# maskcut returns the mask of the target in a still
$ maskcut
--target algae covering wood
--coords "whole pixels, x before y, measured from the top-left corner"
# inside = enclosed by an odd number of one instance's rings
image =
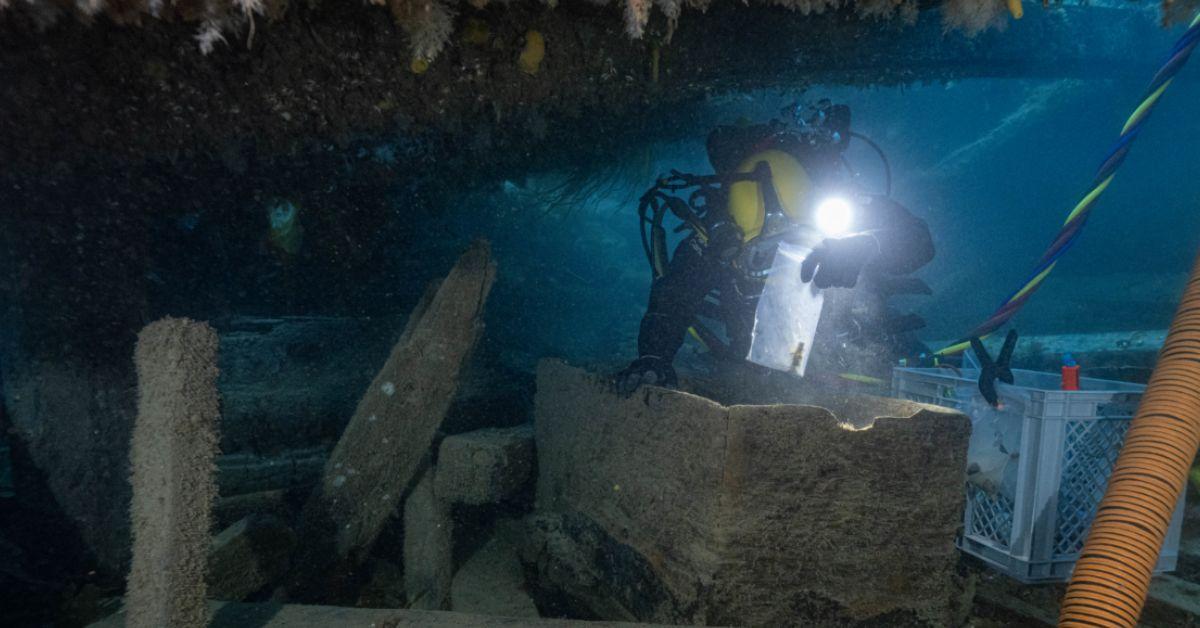
[[[549,360],[539,366],[535,424],[540,472],[536,515],[526,530],[547,540],[534,542],[528,555],[559,569],[543,569],[543,575],[561,590],[586,600],[600,617],[664,622],[769,626],[792,625],[956,625],[969,600],[955,574],[955,534],[961,520],[970,419],[959,413],[907,402],[863,396],[841,400],[831,409],[801,405],[724,406],[684,392],[645,387],[626,400],[612,392],[603,379]],[[753,380],[746,380],[748,398],[756,397]]]
[[[552,360],[543,360],[538,366],[535,426],[539,473],[537,511],[581,511],[599,524],[619,542],[634,547],[657,570],[668,589],[679,599],[695,602],[699,590],[711,586],[711,576],[718,566],[716,524],[719,508],[726,425],[726,408],[701,397],[647,386],[626,399],[615,394],[606,380]],[[663,610],[653,621],[679,621],[687,618]]]
[[[795,618],[795,608],[837,602],[837,615],[853,620],[914,618],[926,626],[959,625],[958,615],[969,610],[955,575],[958,553],[954,543],[964,502],[963,481],[971,422],[962,414],[881,398],[876,409],[868,408],[874,398],[864,396],[844,405],[867,413],[838,418],[824,408],[788,405],[730,407],[721,521],[722,565],[717,575],[710,621],[780,626]],[[901,418],[873,418],[874,412],[896,413]]]
[[[407,599],[407,607],[422,610],[446,610],[449,605],[453,575],[453,523],[449,506],[435,494],[435,470],[431,466],[422,476],[405,501],[403,509],[404,535],[404,592]]]
[[[218,336],[209,325],[185,319],[167,318],[149,325],[139,334],[135,354],[138,383],[138,412],[132,438],[131,455],[132,479],[133,560],[128,582],[127,625],[133,628],[158,628],[164,626],[196,628],[208,625],[205,574],[210,543],[211,511],[216,494],[215,461],[218,441],[219,397],[216,386]]]
[[[402,337],[360,401],[353,416],[325,466],[324,475],[305,511],[306,529],[332,534],[338,559],[359,562],[387,520],[399,506],[407,488],[425,463],[434,437],[456,393],[460,373],[482,331],[482,312],[497,271],[487,242],[477,240],[459,260],[425,305],[414,312]]]

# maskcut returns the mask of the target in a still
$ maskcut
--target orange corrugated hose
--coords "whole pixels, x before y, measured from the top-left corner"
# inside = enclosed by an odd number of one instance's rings
[[[1175,509],[1200,442],[1200,259],[1197,260],[1152,376],[1131,425],[1061,606],[1059,626],[1135,626],[1147,597],[1150,580]]]

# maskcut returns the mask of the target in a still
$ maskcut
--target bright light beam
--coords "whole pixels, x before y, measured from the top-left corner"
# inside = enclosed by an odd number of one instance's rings
[[[846,199],[839,197],[831,197],[823,200],[818,206],[815,217],[816,228],[826,237],[838,237],[848,233],[853,223],[854,213],[853,207]]]

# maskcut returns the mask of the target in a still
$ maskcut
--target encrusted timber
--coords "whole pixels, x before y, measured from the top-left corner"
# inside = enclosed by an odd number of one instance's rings
[[[389,357],[368,388],[324,468],[321,479],[305,507],[300,535],[303,551],[298,559],[292,592],[304,598],[321,597],[319,581],[339,566],[349,569],[362,562],[385,525],[428,464],[435,437],[455,397],[462,372],[483,329],[482,313],[497,270],[487,241],[474,242],[441,283],[431,288],[413,313]]]
[[[683,392],[648,387],[625,399],[613,393],[605,380],[548,360],[539,367],[535,424],[539,471],[537,510],[524,558],[541,566],[567,566],[539,572],[555,586],[590,601],[600,616],[651,621],[785,625],[796,620],[797,608],[807,609],[804,620],[850,622],[903,616],[928,625],[950,624],[960,612],[962,593],[954,573],[958,555],[953,544],[963,502],[962,486],[970,421],[964,415],[941,408],[885,399],[855,396],[827,402],[828,408],[802,405],[726,406]],[[620,565],[599,563],[623,555]]]

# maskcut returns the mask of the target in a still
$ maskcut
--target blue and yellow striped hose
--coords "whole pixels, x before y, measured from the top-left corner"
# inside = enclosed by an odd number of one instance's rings
[[[1059,259],[1078,239],[1096,201],[1110,184],[1153,109],[1178,72],[1185,64],[1200,40],[1200,14],[1198,14],[1172,49],[1166,61],[1153,78],[1142,101],[1125,123],[1120,136],[1099,168],[1088,192],[1072,210],[1054,240],[1038,262],[1022,287],[1010,295],[988,319],[972,330],[960,341],[938,351],[936,355],[949,355],[959,353],[968,348],[970,338],[987,336],[1007,323],[1023,306],[1055,267]]]

